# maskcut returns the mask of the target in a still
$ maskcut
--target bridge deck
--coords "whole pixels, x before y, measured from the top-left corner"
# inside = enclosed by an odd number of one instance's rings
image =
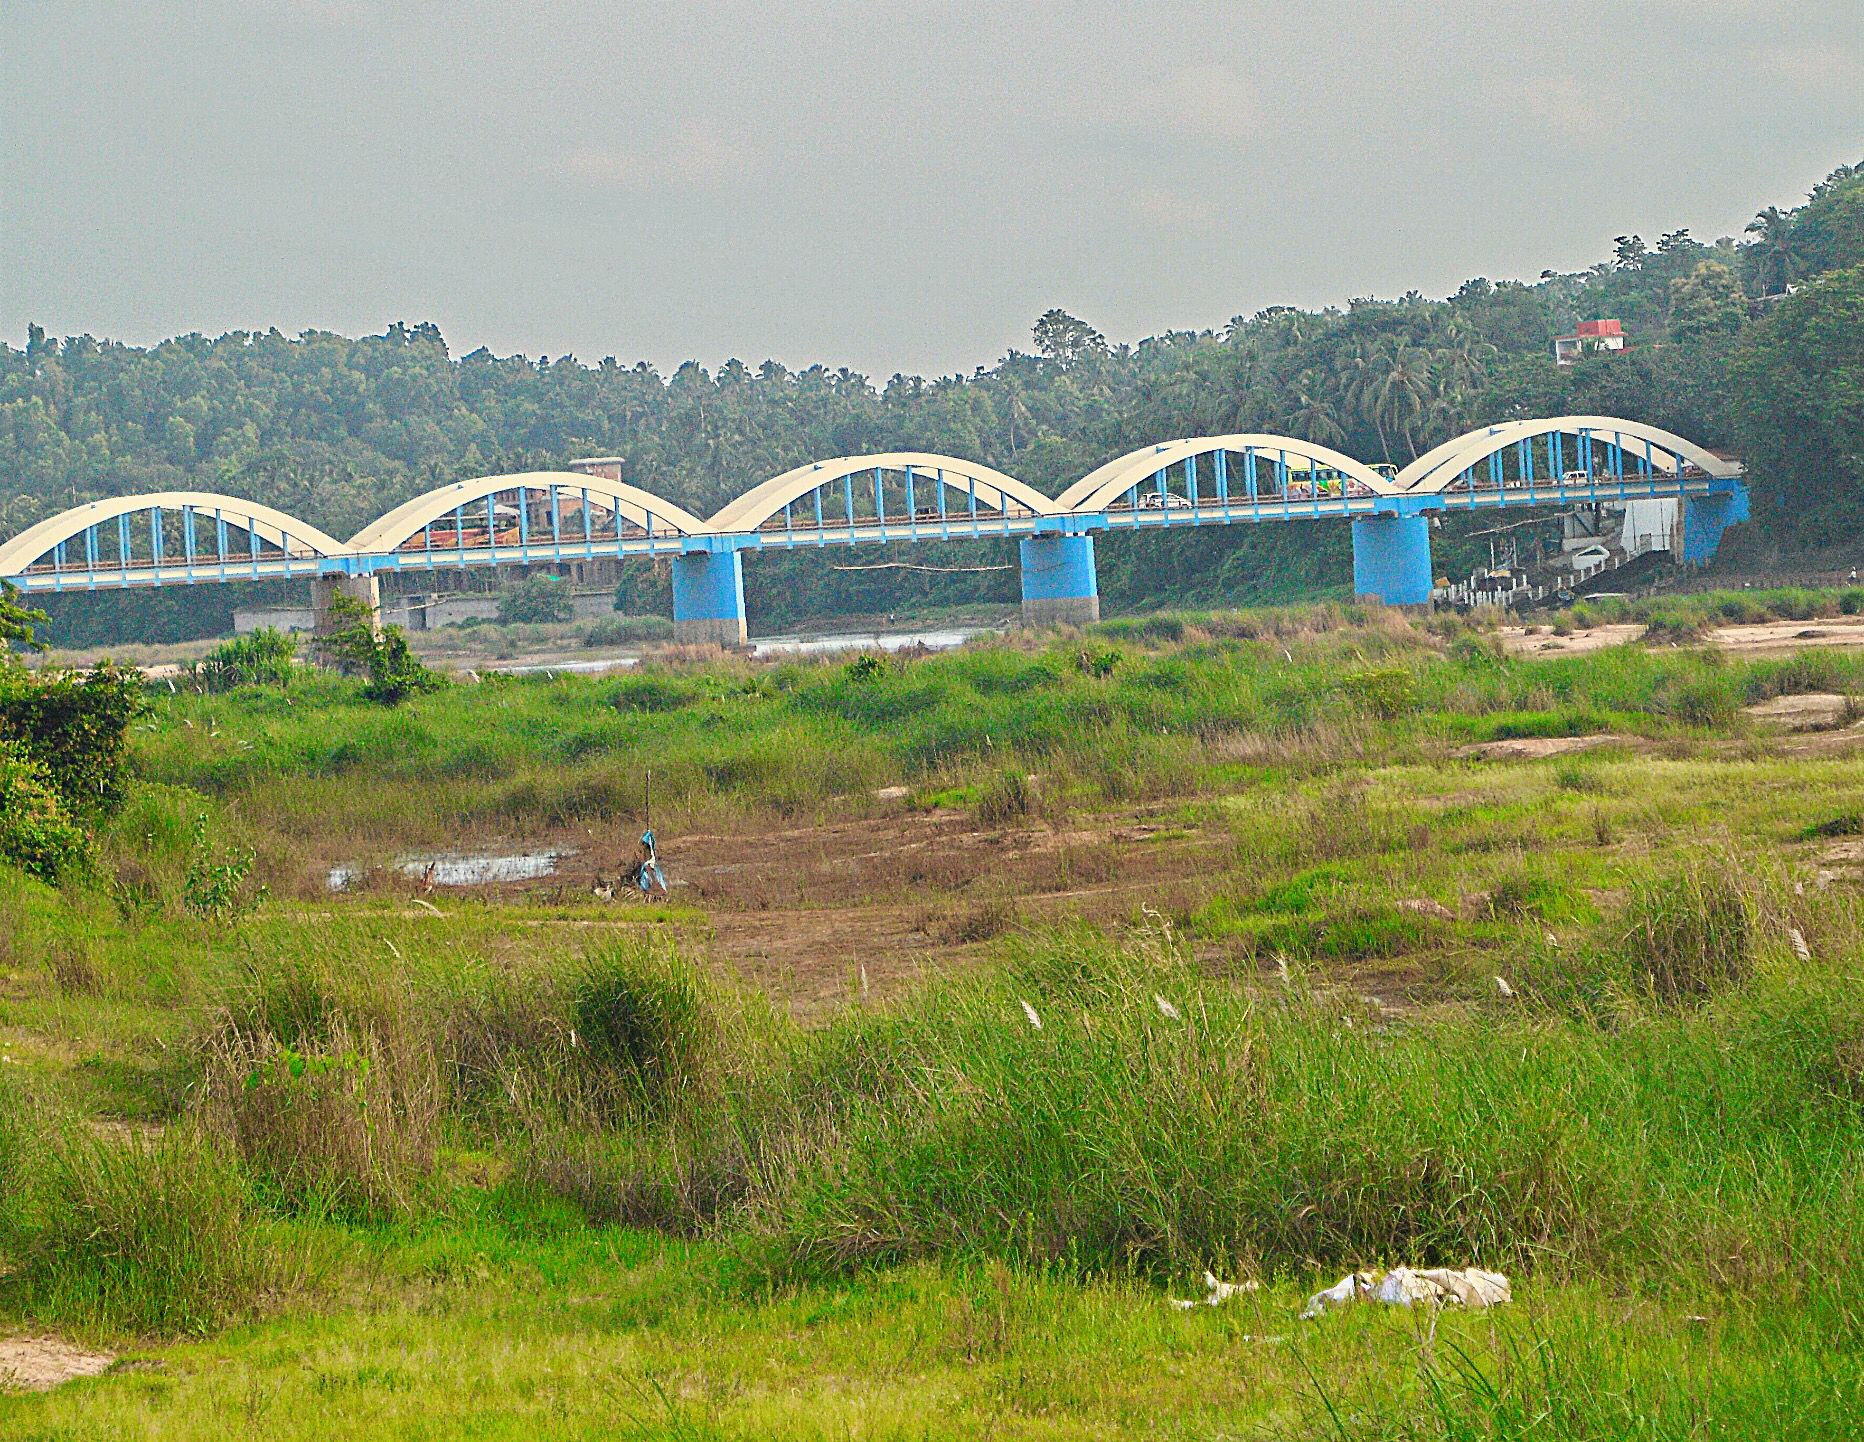
[[[664,530],[595,538],[534,532],[523,538],[470,545],[423,543],[420,535],[391,551],[341,556],[268,552],[259,556],[199,554],[190,559],[85,562],[70,556],[65,548],[10,578],[23,590],[43,593],[296,578],[343,572],[434,571],[672,555],[695,549],[780,550],[829,546],[1013,538],[1065,532],[1128,531],[1289,521],[1363,518],[1393,510],[1409,499],[1416,510],[1462,511],[1700,497],[1717,489],[1711,477],[1597,474],[1587,481],[1505,477],[1500,483],[1474,472],[1455,487],[1412,498],[1301,491],[1252,498],[1139,490],[1098,512],[1051,515],[922,509],[908,515],[815,521],[784,513],[751,531],[698,538]]]

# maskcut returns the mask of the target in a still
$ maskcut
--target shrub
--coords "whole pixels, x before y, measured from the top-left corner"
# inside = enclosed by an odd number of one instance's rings
[[[571,991],[569,1009],[572,1043],[588,1059],[583,1069],[591,1087],[587,1096],[609,1114],[658,1115],[705,1083],[705,1062],[718,1043],[714,1019],[707,1008],[699,979],[691,966],[668,949],[624,946],[602,951],[586,962]]]
[[[573,603],[567,584],[558,577],[546,572],[536,572],[524,576],[502,592],[498,602],[498,620],[502,625],[564,623],[573,617]]]
[[[1691,726],[1710,727],[1725,723],[1734,717],[1738,708],[1737,699],[1725,681],[1711,676],[1680,679],[1663,689],[1656,702],[1659,708],[1677,720]]]
[[[669,618],[657,616],[616,615],[599,619],[592,623],[583,634],[582,643],[586,648],[646,642],[670,641],[675,633],[673,623]]]
[[[986,780],[980,788],[973,812],[976,821],[982,826],[1002,826],[1027,818],[1036,807],[1036,789],[1027,774],[1017,769],[1011,768],[1000,771]]]
[[[413,653],[400,626],[376,626],[371,610],[355,598],[339,595],[332,599],[331,616],[337,628],[318,642],[323,652],[348,670],[364,675],[363,697],[383,705],[395,706],[415,695],[436,690],[445,685],[445,678],[423,665]]]
[[[0,580],[0,670],[15,665],[11,655],[15,648],[24,651],[43,651],[47,645],[36,636],[36,628],[50,620],[47,612],[24,605],[19,589],[10,581]]]
[[[84,672],[29,673],[0,667],[0,741],[10,741],[40,766],[73,814],[114,811],[126,795],[129,777],[127,730],[143,708],[140,673],[106,664]]]
[[[1411,710],[1415,704],[1416,682],[1411,672],[1401,666],[1354,671],[1341,678],[1339,685],[1342,693],[1349,701],[1371,715],[1383,719],[1394,719]]]
[[[183,881],[183,904],[189,912],[206,919],[224,921],[236,920],[259,906],[266,899],[267,891],[263,885],[249,888],[247,882],[255,857],[251,848],[218,850],[209,843],[206,818],[204,814],[197,817],[192,830],[190,859]]]
[[[0,859],[44,881],[53,882],[82,868],[90,854],[85,832],[73,821],[44,767],[32,760],[16,743],[0,740]]]
[[[340,1017],[327,1019],[320,1043],[301,1050],[268,1033],[246,1036],[231,1027],[223,1032],[214,1051],[206,1116],[288,1205],[318,1209],[327,1206],[359,1216],[406,1214],[413,1207],[417,1185],[433,1171],[443,1098],[439,1059],[427,1037],[408,1027],[360,1031]]]
[[[289,686],[296,668],[297,639],[293,635],[268,627],[230,640],[217,647],[189,668],[200,689],[211,692],[224,692],[240,686],[269,686],[284,688]]]

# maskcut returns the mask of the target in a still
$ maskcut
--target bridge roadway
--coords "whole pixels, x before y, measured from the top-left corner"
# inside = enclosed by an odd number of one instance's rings
[[[1748,514],[1742,466],[1669,432],[1620,417],[1577,416],[1503,423],[1458,436],[1394,472],[1297,438],[1257,433],[1181,439],[1141,448],[1100,466],[1053,498],[983,464],[931,453],[897,452],[814,462],[769,479],[705,519],[622,481],[616,460],[574,462],[571,469],[474,478],[412,498],[342,542],[305,522],[252,501],[208,492],[172,492],[95,501],[55,515],[0,544],[0,578],[38,594],[257,580],[311,578],[320,619],[339,592],[377,606],[382,573],[557,564],[606,558],[671,557],[676,634],[682,639],[740,646],[746,635],[742,567],[745,551],[1014,537],[1020,542],[1024,618],[1030,624],[1081,623],[1099,616],[1093,538],[1103,532],[1343,519],[1353,526],[1355,592],[1394,604],[1425,603],[1432,589],[1429,532],[1437,512],[1676,499],[1682,503],[1681,561],[1700,562],[1712,555],[1724,528]]]

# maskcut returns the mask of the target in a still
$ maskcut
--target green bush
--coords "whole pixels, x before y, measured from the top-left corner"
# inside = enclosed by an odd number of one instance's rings
[[[498,604],[498,620],[501,625],[564,623],[572,618],[574,608],[568,585],[561,578],[546,572],[535,572],[524,576],[500,593]]]
[[[1784,927],[1769,909],[1765,891],[1748,866],[1735,857],[1716,857],[1699,861],[1670,875],[1635,884],[1625,906],[1623,950],[1636,984],[1663,1001],[1702,999],[1721,987],[1745,980],[1753,973],[1764,926]]]
[[[690,964],[667,949],[620,946],[599,952],[585,963],[571,990],[568,1009],[573,1047],[583,1054],[577,1059],[594,1088],[591,1095],[605,1110],[649,1115],[661,1113],[705,1083],[706,1061],[717,1045],[716,1019],[706,1005],[704,990]]]
[[[1340,690],[1350,703],[1371,715],[1383,719],[1394,719],[1412,710],[1416,699],[1416,682],[1411,672],[1403,667],[1387,667],[1350,672],[1340,679]]]
[[[128,729],[143,709],[141,676],[137,671],[105,664],[84,672],[26,672],[17,668],[0,668],[0,741],[10,741],[41,766],[71,813],[112,811],[125,797],[129,780]]]
[[[1019,822],[1027,818],[1038,806],[1035,786],[1025,772],[1015,768],[1008,768],[998,772],[986,780],[980,788],[972,813],[980,826],[994,827]]]
[[[673,622],[669,618],[658,616],[617,615],[598,619],[583,633],[582,644],[590,648],[637,643],[670,641],[674,634]]]
[[[218,646],[189,668],[200,689],[210,692],[224,692],[240,686],[254,685],[284,688],[289,686],[296,672],[297,637],[273,628],[262,628],[248,635],[236,637]]]
[[[235,921],[261,904],[268,895],[264,886],[249,887],[247,881],[255,859],[253,850],[236,848],[218,849],[210,843],[207,830],[207,816],[197,815],[191,834],[190,860],[183,878],[182,902],[188,911],[205,919],[220,921]]]
[[[53,882],[82,868],[90,855],[86,833],[73,821],[44,767],[30,758],[18,744],[0,739],[0,859],[44,881]]]
[[[417,1028],[354,1029],[340,1016],[326,1019],[320,1039],[299,1049],[269,1034],[226,1029],[215,1041],[205,1115],[282,1202],[299,1209],[331,1209],[359,1216],[399,1216],[413,1209],[421,1183],[433,1172],[439,1122],[445,1098],[439,1055]]]
[[[332,600],[331,613],[336,629],[318,641],[324,653],[348,670],[363,675],[362,695],[373,702],[393,707],[418,694],[434,691],[445,685],[445,678],[423,665],[409,648],[402,628],[390,625],[377,627],[368,607],[354,598],[338,595]]]

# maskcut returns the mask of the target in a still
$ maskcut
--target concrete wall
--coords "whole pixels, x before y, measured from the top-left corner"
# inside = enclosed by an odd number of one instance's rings
[[[474,619],[496,620],[499,598],[494,594],[412,594],[384,598],[381,603],[382,621],[414,632]],[[294,632],[312,632],[316,616],[311,606],[273,606],[235,609],[233,618],[235,634],[247,634],[265,627]],[[595,619],[613,614],[613,591],[572,594],[572,618],[579,620]]]

